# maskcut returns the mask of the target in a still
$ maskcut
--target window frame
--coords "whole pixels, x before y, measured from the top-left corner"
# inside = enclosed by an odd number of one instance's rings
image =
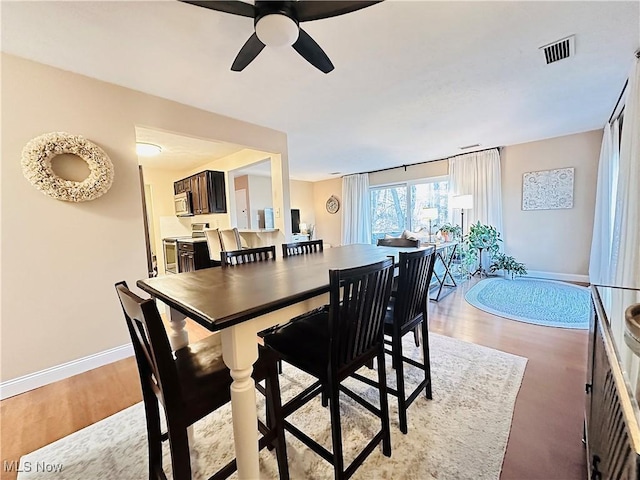
[[[369,186],[369,193],[370,195],[372,190],[399,187],[404,187],[406,190],[406,198],[407,204],[405,212],[405,221],[406,229],[410,231],[414,231],[414,225],[412,225],[411,210],[411,206],[413,203],[413,196],[410,187],[416,185],[449,181],[450,175],[440,175],[438,176],[421,178],[403,181],[398,181],[373,185]],[[372,237],[374,232],[372,227]]]

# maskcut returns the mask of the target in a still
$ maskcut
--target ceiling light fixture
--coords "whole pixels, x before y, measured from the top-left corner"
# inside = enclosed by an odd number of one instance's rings
[[[276,47],[291,46],[298,40],[299,32],[298,24],[290,17],[280,14],[269,14],[259,19],[255,26],[255,31],[258,38],[263,44],[272,47]]]
[[[138,155],[143,156],[156,156],[162,152],[162,148],[158,145],[149,143],[141,142],[136,142],[136,151]]]

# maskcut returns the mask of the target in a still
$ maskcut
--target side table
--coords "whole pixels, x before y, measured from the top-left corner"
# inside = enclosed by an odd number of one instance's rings
[[[446,243],[435,244],[436,249],[435,256],[431,290],[437,289],[435,296],[430,296],[430,300],[437,302],[442,298],[452,292],[457,286],[454,278],[451,272],[451,264],[457,250],[458,242],[444,242]]]

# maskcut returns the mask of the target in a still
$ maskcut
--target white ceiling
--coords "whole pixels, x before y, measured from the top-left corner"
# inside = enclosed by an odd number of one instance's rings
[[[194,168],[243,150],[243,146],[220,142],[215,142],[142,127],[136,125],[136,138],[138,142],[155,144],[162,148],[161,154],[153,156],[139,156],[140,165],[167,170],[186,170]]]
[[[347,15],[301,24],[330,57],[336,69],[326,76],[307,63],[292,49],[266,49],[242,73],[230,72],[230,65],[253,29],[253,20],[172,1],[146,2],[14,2],[2,1],[2,51],[286,132],[288,136],[290,170],[294,178],[312,180],[330,178],[332,172],[353,173],[424,161],[461,153],[460,146],[479,144],[481,148],[512,144],[601,128],[608,118],[631,67],[634,52],[640,44],[639,2],[480,2],[387,1]],[[576,56],[547,66],[538,47],[575,34]]]

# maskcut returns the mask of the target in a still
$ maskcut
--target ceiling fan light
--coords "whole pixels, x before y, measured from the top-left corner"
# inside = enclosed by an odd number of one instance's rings
[[[290,46],[297,41],[299,34],[299,27],[293,19],[281,14],[269,14],[259,19],[255,26],[255,31],[258,38],[263,44],[273,47]]]

